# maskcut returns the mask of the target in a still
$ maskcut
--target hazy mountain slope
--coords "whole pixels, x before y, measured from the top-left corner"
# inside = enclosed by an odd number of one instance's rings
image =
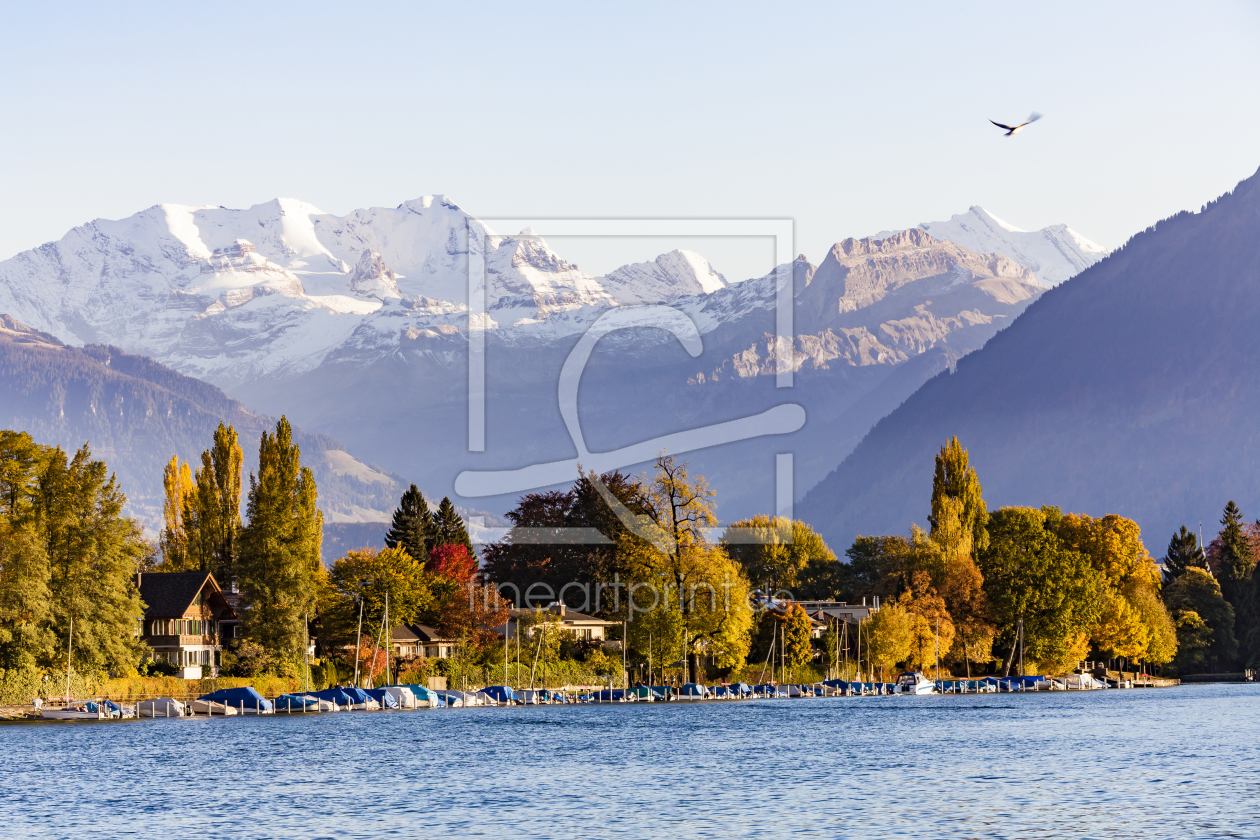
[[[1249,517],[1260,514],[1260,341],[1260,172],[1200,212],[1179,214],[1132,238],[1124,247],[1070,281],[1044,294],[1010,327],[958,363],[956,371],[937,375],[876,426],[844,462],[806,495],[798,510],[836,546],[847,545],[856,534],[905,532],[911,521],[926,522],[935,450],[956,433],[971,454],[990,505],[1049,504],[1097,515],[1112,512],[1135,518],[1143,528],[1150,549],[1158,554],[1176,525],[1215,522],[1225,501],[1235,498]]]
[[[1000,253],[1029,268],[1043,285],[1052,286],[1063,282],[1106,256],[1107,250],[1065,225],[1054,225],[1035,231],[1023,230],[998,218],[979,206],[972,206],[967,213],[954,215],[947,221],[921,223],[918,227],[937,239],[950,241],[978,253]],[[880,240],[899,233],[899,231],[884,231],[871,238]]]
[[[186,377],[143,357],[126,354],[116,348],[96,345],[69,348],[50,335],[30,329],[8,316],[0,315],[0,427],[28,431],[37,441],[73,451],[85,442],[117,473],[129,504],[129,511],[156,529],[161,524],[162,468],[173,454],[195,459],[210,445],[212,432],[221,420],[236,426],[248,466],[256,462],[258,439],[262,430],[274,428],[275,419],[252,412],[211,385]],[[402,491],[397,479],[354,459],[333,438],[295,430],[305,464],[313,468],[319,485],[321,506],[328,521],[384,520]]]
[[[1040,292],[1028,270],[1002,257],[982,257],[914,230],[878,245],[850,240],[840,244],[817,269],[800,259],[791,270],[798,330],[791,357],[797,380],[790,390],[775,387],[776,349],[773,338],[777,275],[746,281],[711,293],[675,300],[673,306],[691,315],[703,334],[704,352],[694,360],[663,330],[636,330],[607,337],[598,346],[583,374],[578,412],[588,449],[600,453],[665,435],[749,416],[787,402],[806,408],[806,426],[793,434],[760,438],[684,454],[718,489],[722,517],[741,517],[773,508],[775,454],[795,452],[800,481],[813,483],[846,454],[874,420],[897,403],[943,363],[917,364],[882,386],[904,363],[934,349],[960,354],[980,345]],[[306,427],[333,434],[362,456],[387,464],[435,492],[448,493],[458,472],[467,469],[507,469],[575,457],[557,402],[558,374],[577,337],[524,340],[495,331],[487,332],[486,452],[467,452],[466,338],[460,330],[418,332],[385,357],[337,351],[311,372],[239,386],[238,392],[250,403],[271,411],[282,407]],[[462,499],[468,507],[499,511],[515,501],[510,493],[502,498]],[[856,409],[869,393],[877,409]]]

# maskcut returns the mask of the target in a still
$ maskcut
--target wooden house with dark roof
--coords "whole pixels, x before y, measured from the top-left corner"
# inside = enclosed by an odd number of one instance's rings
[[[393,655],[402,660],[412,660],[418,658],[450,658],[454,653],[458,640],[447,638],[435,628],[417,623],[400,625],[393,628],[390,635],[390,641]]]
[[[222,650],[237,622],[237,615],[212,575],[207,572],[181,572],[171,573],[145,572],[138,575],[138,586],[142,600],[146,605],[141,638],[152,649],[154,661],[171,663],[180,670],[178,675],[186,679],[198,679],[204,676],[217,676],[222,662]]]

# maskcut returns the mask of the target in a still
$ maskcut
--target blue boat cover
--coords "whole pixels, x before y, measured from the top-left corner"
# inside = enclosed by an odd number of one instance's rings
[[[665,695],[650,687],[641,685],[631,689],[631,693],[641,699],[663,700]]]
[[[367,695],[378,702],[382,708],[399,708],[398,700],[388,693],[389,692],[384,687],[364,690]]]
[[[502,703],[519,700],[519,699],[511,687],[505,686],[490,686],[483,689],[479,692],[484,694],[497,702]]]
[[[634,696],[634,692],[622,689],[615,689],[611,690],[605,689],[599,691],[594,694],[595,699],[599,702],[621,702],[629,696]]]
[[[198,700],[221,703],[237,708],[251,708],[261,711],[273,711],[273,704],[264,698],[251,686],[221,689],[202,696]]]
[[[304,710],[310,708],[318,708],[319,699],[313,695],[295,694],[285,694],[277,697],[274,701],[275,708],[278,710]]]
[[[351,686],[340,687],[342,691],[351,698],[353,704],[364,704],[373,698],[363,689]]]
[[[730,689],[731,691],[737,694],[744,695],[751,694],[753,690],[750,685],[740,682],[742,683],[731,684]]]
[[[339,687],[335,687],[311,693],[314,696],[320,699],[335,703],[338,707],[345,707],[353,704],[354,700]]]
[[[683,685],[680,693],[685,696],[704,696],[706,692],[705,686],[693,683],[688,683]]]

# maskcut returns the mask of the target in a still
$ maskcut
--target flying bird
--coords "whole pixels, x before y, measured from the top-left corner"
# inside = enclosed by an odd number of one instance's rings
[[[1011,126],[1003,124],[990,120],[991,123],[1000,128],[1006,130],[1005,136],[1012,136],[1025,127],[1042,118],[1042,114],[1033,112],[1025,122],[1015,126]]]

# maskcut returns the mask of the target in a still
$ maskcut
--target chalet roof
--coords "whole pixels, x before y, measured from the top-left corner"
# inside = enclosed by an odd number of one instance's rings
[[[557,617],[565,624],[588,624],[600,626],[614,626],[621,622],[609,621],[590,615],[583,614],[571,609],[566,608],[565,612],[561,614],[553,610],[543,612],[549,615]],[[536,611],[517,609],[509,609],[510,620],[517,620],[523,615],[531,615]]]
[[[221,608],[231,611],[211,573],[199,572],[145,572],[140,574],[139,584],[140,596],[146,605],[145,618],[178,617],[184,615],[198,594],[208,583]]]
[[[439,632],[436,628],[420,624],[404,624],[391,629],[391,642],[396,643],[402,643],[407,644],[411,643],[426,644],[452,641]]]

